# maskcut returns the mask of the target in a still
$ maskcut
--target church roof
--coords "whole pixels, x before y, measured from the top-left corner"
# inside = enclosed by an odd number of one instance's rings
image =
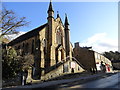
[[[38,32],[44,28],[46,25],[47,27],[47,23],[43,25],[28,32],[20,36],[13,40],[9,43],[7,44],[10,45],[10,46],[25,40],[30,38],[34,36],[40,34]]]

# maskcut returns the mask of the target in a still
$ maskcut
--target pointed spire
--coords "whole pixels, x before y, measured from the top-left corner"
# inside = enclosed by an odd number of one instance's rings
[[[65,12],[65,25],[69,25],[67,17],[67,14]]]
[[[57,10],[57,19],[59,16],[59,12]]]
[[[54,13],[52,6],[52,0],[50,0],[49,8],[48,11],[53,11]]]

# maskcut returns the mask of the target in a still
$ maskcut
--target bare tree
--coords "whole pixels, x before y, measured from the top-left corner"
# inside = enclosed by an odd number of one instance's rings
[[[25,55],[23,59],[22,57],[22,61],[20,58],[20,63],[22,66],[21,65],[22,69],[26,70],[24,69],[28,70],[30,68],[28,67],[33,67],[34,61],[34,57],[31,55],[26,55],[26,57]]]
[[[17,28],[18,29],[20,27],[28,25],[29,21],[28,23],[25,19],[27,19],[25,17],[17,18],[18,17],[14,15],[16,14],[11,10],[7,10],[6,8],[2,8],[4,9],[0,12],[1,20],[0,21],[2,24],[0,27],[1,28],[0,33],[0,37],[5,36],[3,35],[17,34],[18,34]]]

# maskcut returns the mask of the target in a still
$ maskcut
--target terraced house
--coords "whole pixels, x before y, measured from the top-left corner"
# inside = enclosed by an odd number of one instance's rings
[[[27,79],[29,83],[29,81],[33,81],[36,79],[42,80],[46,80],[69,73],[73,73],[80,72],[84,71],[81,64],[75,59],[72,57],[73,49],[72,45],[70,41],[70,31],[68,19],[66,14],[65,19],[64,25],[63,22],[61,20],[60,16],[58,13],[56,19],[54,16],[54,11],[52,6],[52,2],[50,2],[49,5],[48,12],[47,10],[48,15],[47,19],[47,23],[39,27],[20,36],[9,43],[9,45],[16,49],[18,54],[24,57],[27,56],[31,55],[34,57],[32,58],[34,61],[34,67],[28,71],[29,75]]]
[[[101,54],[97,52],[92,50],[92,47],[83,47],[79,46],[79,42],[76,42],[75,45],[74,50],[73,48],[74,53],[75,54],[73,54],[76,59],[83,65],[85,70],[92,72],[95,72],[93,73],[98,72],[102,72],[100,71],[107,72],[112,72],[112,65],[111,61],[107,58],[105,57]]]

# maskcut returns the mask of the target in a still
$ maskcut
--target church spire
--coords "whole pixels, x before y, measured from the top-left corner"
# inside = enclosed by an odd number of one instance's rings
[[[70,24],[68,22],[67,14],[65,14],[65,26]]]
[[[53,11],[54,12],[53,8],[52,7],[52,1],[50,0],[48,11],[49,13],[49,11]]]
[[[65,25],[64,23],[65,29],[64,27],[65,33],[65,45],[66,53],[66,57],[69,56],[70,56],[70,32],[68,20],[66,13],[65,15]]]
[[[48,14],[48,18],[51,17],[53,18],[54,16],[54,11],[52,7],[52,1],[50,0],[49,7],[47,12]]]

